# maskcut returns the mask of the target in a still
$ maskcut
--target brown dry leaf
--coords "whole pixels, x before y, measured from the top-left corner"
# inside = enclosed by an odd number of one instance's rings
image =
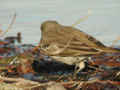
[[[17,67],[17,71],[19,74],[23,74],[30,73],[28,72],[34,73],[34,71],[31,64],[32,64],[32,60],[30,60],[31,58],[26,55],[21,55],[19,59],[21,60],[19,60],[20,62],[19,66]]]
[[[81,90],[119,90],[119,87],[116,85],[120,85],[118,83],[120,82],[116,82],[108,80],[104,81],[98,80],[97,81],[89,83],[87,83],[87,82],[83,84],[81,88],[83,89]]]
[[[119,56],[107,56],[109,57],[104,56],[104,58],[99,58],[99,57],[95,59],[90,61],[90,64],[93,65],[104,65],[112,67],[120,67],[120,61],[116,60],[119,59]]]

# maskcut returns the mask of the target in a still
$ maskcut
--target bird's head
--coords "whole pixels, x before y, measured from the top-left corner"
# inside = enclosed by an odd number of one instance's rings
[[[53,29],[58,25],[59,25],[57,21],[46,21],[42,23],[40,28],[42,32],[47,32],[48,30],[52,30]]]

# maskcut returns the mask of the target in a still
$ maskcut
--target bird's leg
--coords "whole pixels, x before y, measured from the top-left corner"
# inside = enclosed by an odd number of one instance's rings
[[[76,68],[74,74],[75,77],[79,72],[85,68],[85,62],[83,61],[79,63],[74,67]],[[78,66],[78,70],[77,68]]]
[[[77,56],[77,61],[75,65],[74,77],[75,76],[79,73],[79,72],[85,68],[85,62],[87,58],[85,57],[82,58],[82,59],[78,57]],[[78,66],[78,70],[77,68]]]
[[[76,72],[77,73],[78,73],[85,68],[85,62],[83,61],[79,63],[78,67],[79,67]]]

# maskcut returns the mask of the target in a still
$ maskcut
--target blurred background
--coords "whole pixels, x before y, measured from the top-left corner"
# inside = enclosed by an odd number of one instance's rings
[[[93,36],[102,42],[106,45],[110,46],[115,39],[119,37],[120,37],[120,27],[119,23],[120,19],[120,0],[0,0],[0,30],[1,28],[4,32],[6,30],[12,19],[12,18],[16,12],[16,20],[12,27],[12,29],[3,37],[10,36],[14,36],[18,33],[16,32],[20,32],[22,33],[23,43],[36,45],[40,40],[41,35],[40,28],[41,23],[42,23],[47,20],[56,20],[61,24],[62,24],[70,26],[80,19],[81,18],[88,15],[88,9],[92,10],[91,11],[91,15],[86,20],[75,26],[77,28]],[[116,44],[120,46],[120,42],[119,42]]]

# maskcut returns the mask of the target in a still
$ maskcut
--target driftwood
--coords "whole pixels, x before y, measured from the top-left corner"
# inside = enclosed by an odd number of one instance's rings
[[[0,90],[67,90],[60,84],[55,82],[41,83],[28,80],[27,80],[20,78],[14,78],[0,77]]]
[[[20,78],[12,78],[0,77],[1,82],[0,85],[0,90],[27,90],[25,89],[30,90],[34,90],[34,88],[37,88],[41,85],[38,83],[33,81],[27,80]],[[39,89],[38,88],[38,90],[39,90]]]

